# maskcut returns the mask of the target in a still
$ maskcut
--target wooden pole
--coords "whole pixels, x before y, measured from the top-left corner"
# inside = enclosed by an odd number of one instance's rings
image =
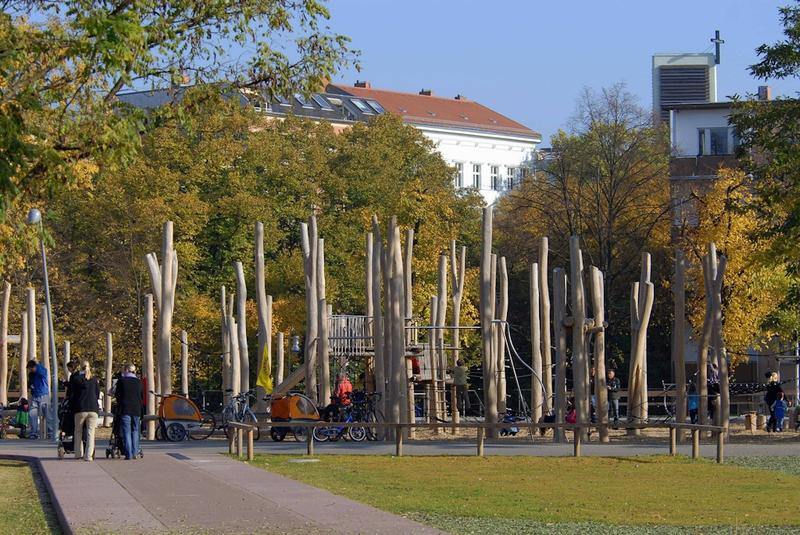
[[[675,270],[673,286],[674,320],[671,352],[674,377],[676,385],[676,411],[675,420],[679,423],[685,423],[687,418],[687,401],[685,355],[685,344],[686,340],[685,329],[685,271],[686,267],[684,255],[682,249],[676,249],[675,260]],[[677,441],[682,442],[685,435],[683,430],[677,429]]]
[[[247,292],[242,262],[236,261],[234,265],[236,280],[236,320],[238,328],[237,336],[240,362],[239,370],[240,374],[239,386],[241,392],[248,392],[250,389],[249,379],[250,375],[249,358],[249,352],[247,336],[246,306],[247,302]]]
[[[497,416],[496,381],[493,374],[494,370],[492,359],[493,335],[492,330],[493,312],[495,296],[492,292],[492,281],[491,277],[492,265],[492,206],[483,209],[481,257],[480,270],[480,317],[484,391],[485,421],[489,423],[497,423]],[[497,432],[493,429],[488,429],[490,438],[494,438]]]
[[[677,429],[674,427],[669,427],[669,442],[670,440],[669,449],[669,456],[675,456],[677,452]]]
[[[28,315],[22,313],[21,322],[19,361],[19,396],[29,400],[27,376],[26,366],[28,358],[28,346],[29,342],[28,325]]]
[[[708,255],[704,255],[702,262],[704,277],[705,295],[705,313],[704,320],[698,347],[698,374],[697,385],[699,404],[698,412],[699,414],[699,421],[701,425],[708,425],[708,363],[709,345],[711,341],[713,316],[712,315],[712,299],[710,294],[713,287],[713,278],[711,278],[711,271]]]
[[[556,348],[555,355],[556,359],[554,401],[555,423],[564,425],[565,421],[566,395],[566,328],[567,276],[563,269],[557,268],[553,270],[554,314],[553,319]],[[564,442],[566,438],[563,427],[556,427],[553,432],[554,442]]]
[[[153,417],[155,413],[156,400],[154,392],[155,386],[155,372],[153,350],[153,294],[147,293],[145,297],[142,331],[143,369],[146,379],[147,390],[146,397],[146,414]],[[147,421],[147,440],[155,440],[155,421]]]
[[[715,243],[711,242],[708,247],[708,254],[711,259],[713,279],[712,308],[712,338],[718,363],[719,384],[720,394],[717,409],[719,413],[719,423],[724,429],[724,434],[728,433],[730,414],[730,398],[727,357],[724,342],[722,324],[722,300],[721,296],[724,277],[727,265],[727,260],[725,256],[720,256],[718,262]]]
[[[431,377],[428,387],[427,400],[427,414],[426,423],[435,423],[437,418],[436,395],[436,385],[438,382],[438,375],[439,371],[436,362],[436,350],[438,346],[437,339],[437,331],[435,327],[438,315],[438,300],[436,296],[431,296],[430,303],[430,324],[432,327],[429,331],[430,378]]]
[[[572,365],[574,386],[573,390],[575,399],[576,419],[577,424],[590,424],[590,406],[588,396],[588,379],[586,371],[588,358],[586,354],[585,331],[586,309],[583,276],[582,253],[579,246],[579,240],[578,236],[572,236],[570,240],[571,300],[571,309],[573,321],[572,326]],[[580,432],[588,439],[588,434],[584,428],[580,428]]]
[[[497,325],[498,334],[497,339],[497,358],[496,365],[498,373],[498,414],[503,415],[506,413],[507,405],[506,363],[506,325],[508,314],[508,277],[506,261],[506,257],[502,256],[499,259],[499,301],[496,316],[502,323]]]
[[[460,254],[457,258],[456,251],[456,240],[451,240],[450,259],[451,281],[452,287],[453,323],[452,342],[454,347],[452,365],[455,366],[456,362],[459,358],[459,349],[461,344],[460,335],[460,319],[463,296],[466,265],[466,247],[462,246],[460,250]]]
[[[177,254],[173,245],[173,224],[170,220],[164,224],[163,231],[161,277],[161,305],[158,309],[158,339],[157,352],[161,394],[166,395],[171,394],[172,390],[171,365],[171,335],[178,267]]]
[[[71,359],[70,352],[71,354],[71,344],[69,340],[65,340],[63,348],[63,370],[65,381],[69,381],[71,375],[68,368],[68,364]]]
[[[597,421],[600,425],[599,430],[600,442],[609,442],[608,419],[608,405],[605,357],[605,314],[603,273],[593,265],[590,269],[590,277],[592,301],[593,305],[594,327],[595,393]]]
[[[531,365],[532,369],[531,386],[531,421],[536,424],[542,419],[543,411],[543,385],[541,339],[539,280],[539,263],[532,263],[530,270],[530,293],[529,297],[530,305],[531,347]]]
[[[581,451],[582,435],[587,434],[582,428],[576,427],[573,429],[574,435],[573,441],[574,451],[574,457],[581,457],[582,452]]]
[[[320,394],[324,405],[329,402],[331,395],[331,386],[329,352],[329,344],[328,305],[326,297],[325,262],[325,244],[324,239],[317,239],[316,272],[318,307],[318,331],[317,358],[319,369]]]
[[[3,281],[3,285],[4,289],[3,294],[2,305],[0,305],[0,404],[4,407],[8,405],[8,321],[10,308],[11,288],[11,284],[7,281]]]
[[[262,222],[257,222],[255,226],[255,247],[254,254],[256,299],[258,322],[258,340],[257,369],[259,374],[262,367],[263,358],[271,359],[272,322],[271,317],[271,306],[267,303],[268,298],[266,293],[265,278],[264,249],[264,226]],[[263,387],[256,384],[256,412],[266,412],[266,406],[263,399],[266,393]]]
[[[405,324],[410,325],[413,319],[413,270],[414,228],[409,228],[406,232],[403,273],[404,273],[404,312]],[[414,331],[408,330],[405,337],[407,345],[412,345],[416,336]]]
[[[317,391],[316,376],[316,347],[317,339],[318,305],[316,275],[317,229],[315,216],[311,216],[308,223],[301,223],[301,238],[304,261],[306,300],[306,330],[304,360],[304,365],[306,370],[305,387],[305,394],[316,403],[320,402]]]
[[[401,409],[405,404],[407,375],[406,377],[404,333],[404,320],[402,311],[403,289],[403,262],[400,243],[400,230],[394,217],[392,223],[392,246],[390,250],[391,272],[391,300],[392,340],[391,345],[393,397],[391,409],[392,421],[398,423],[409,423],[406,411]],[[402,428],[397,431],[402,434],[407,432],[407,428]]]
[[[544,385],[544,399],[543,412],[550,413],[553,407],[553,383],[550,315],[551,311],[550,298],[548,284],[548,237],[542,237],[540,241],[539,254],[539,282],[540,308],[541,342],[541,348],[543,373],[542,378]]]
[[[365,314],[367,318],[368,331],[368,335],[372,337],[374,346],[374,298],[372,269],[374,244],[372,232],[367,232],[366,236],[365,251],[365,295],[366,307]],[[366,358],[365,367],[365,390],[375,392],[377,388],[375,373],[375,356]]]
[[[436,415],[437,421],[444,419],[444,410],[445,384],[447,364],[447,359],[443,349],[445,332],[444,327],[446,323],[448,300],[447,292],[448,264],[446,255],[442,254],[439,258],[438,271],[438,287],[435,329],[436,351],[435,365],[437,368],[437,380],[434,384]],[[438,427],[436,431],[438,434]]]
[[[26,311],[28,319],[28,343],[27,347],[28,351],[27,359],[37,361],[37,337],[36,316],[35,289],[32,287],[28,287],[26,294]],[[23,371],[26,369],[23,365]]]
[[[642,253],[642,267],[639,282],[633,283],[631,295],[631,357],[629,371],[628,406],[628,420],[635,423],[645,422],[648,418],[648,393],[646,359],[647,330],[654,300],[654,286],[650,280],[650,253]],[[628,429],[628,435],[639,435],[641,431],[637,428]]]
[[[392,382],[392,331],[391,308],[392,298],[391,275],[391,231],[387,232],[386,243],[381,252],[381,268],[383,289],[384,323],[383,334],[384,376],[385,380],[384,395],[384,414],[389,417],[393,401],[394,391],[394,386]],[[394,429],[388,427],[386,439],[390,439]]]
[[[188,362],[189,353],[188,350],[188,334],[185,330],[181,330],[180,336],[181,346],[181,395],[188,397],[189,393]]]
[[[238,395],[241,391],[241,362],[239,352],[240,346],[238,342],[238,327],[231,307],[229,310],[229,314],[227,322],[229,327],[229,346],[228,351],[230,355],[231,363],[231,376],[230,393],[231,397]]]
[[[230,401],[231,395],[229,391],[232,387],[231,376],[232,370],[232,366],[230,350],[230,328],[228,324],[229,311],[228,300],[226,293],[226,287],[222,284],[220,297],[221,307],[221,323],[222,371],[223,405],[227,405]]]
[[[716,463],[720,464],[724,463],[724,441],[725,433],[725,431],[717,432],[717,444]]]
[[[485,453],[485,431],[483,427],[477,427],[477,456],[484,457]]]
[[[276,376],[275,385],[279,385],[283,382],[284,376],[284,333],[279,331],[276,335]]]
[[[106,351],[105,374],[104,404],[103,409],[106,414],[103,418],[103,427],[110,427],[111,423],[111,418],[108,414],[111,412],[113,365],[113,346],[112,333],[108,332],[106,334]]]
[[[691,429],[692,441],[692,458],[697,460],[700,456],[700,434],[698,429]]]
[[[377,404],[380,413],[385,415],[385,389],[386,383],[384,355],[384,325],[381,299],[382,293],[381,289],[382,271],[382,241],[377,216],[372,217],[372,230],[371,235],[373,236],[369,276],[371,280],[371,285],[373,308],[372,324],[373,332],[375,388],[376,393],[380,394]]]

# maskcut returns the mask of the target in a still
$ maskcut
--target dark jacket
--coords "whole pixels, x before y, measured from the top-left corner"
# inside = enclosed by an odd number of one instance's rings
[[[142,417],[142,396],[143,386],[141,380],[136,377],[130,376],[122,376],[117,382],[115,389],[115,398],[117,402],[117,414],[122,415],[137,416]]]
[[[621,384],[619,378],[615,377],[612,379],[607,379],[608,400],[619,400],[619,392],[621,388]]]
[[[100,389],[97,379],[93,377],[87,380],[84,374],[80,373],[75,373],[71,376],[69,385],[70,397],[70,409],[74,412],[99,412],[99,408],[98,401]]]
[[[765,397],[764,399],[767,406],[770,408],[777,398],[779,392],[783,392],[780,382],[772,381],[768,385],[766,391]]]

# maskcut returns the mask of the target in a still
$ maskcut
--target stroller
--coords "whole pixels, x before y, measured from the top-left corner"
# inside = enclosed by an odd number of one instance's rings
[[[117,407],[115,404],[112,410],[113,418],[110,438],[105,452],[106,458],[115,458],[119,459],[123,457],[125,452],[125,445],[121,426],[122,424],[122,419]],[[143,453],[141,447],[135,456],[139,458],[143,458]],[[131,431],[141,433],[141,429]]]

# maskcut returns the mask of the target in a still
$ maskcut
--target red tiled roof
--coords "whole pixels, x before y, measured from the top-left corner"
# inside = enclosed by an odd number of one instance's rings
[[[402,116],[405,122],[414,124],[451,127],[517,135],[531,138],[542,139],[540,134],[474,101],[462,98],[456,99],[377,89],[334,84],[329,84],[328,92],[338,92],[357,97],[373,99],[379,102],[385,110]]]

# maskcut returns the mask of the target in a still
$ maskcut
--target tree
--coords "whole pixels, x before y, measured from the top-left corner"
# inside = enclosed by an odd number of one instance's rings
[[[742,156],[745,166],[755,178],[752,183],[755,191],[752,201],[757,211],[763,235],[770,237],[772,258],[778,263],[786,261],[800,268],[800,257],[796,245],[800,235],[800,147],[796,144],[800,134],[800,101],[796,98],[783,98],[772,101],[742,100],[737,98],[731,120],[741,140]],[[759,79],[780,78],[797,78],[800,73],[800,7],[796,1],[794,5],[779,8],[785,39],[772,44],[763,44],[755,50],[762,60],[750,67],[750,73]]]
[[[390,114],[337,134],[329,124],[289,118],[281,121],[269,120],[233,100],[206,94],[199,88],[185,92],[181,124],[164,124],[144,135],[142,153],[125,170],[103,169],[92,181],[92,189],[62,192],[53,213],[59,246],[54,255],[56,316],[76,342],[74,347],[89,350],[100,341],[95,334],[107,330],[115,332],[115,346],[138,355],[139,305],[149,286],[142,255],[159,248],[161,222],[169,218],[175,222],[175,243],[180,260],[175,326],[189,331],[192,357],[202,356],[208,372],[219,372],[219,289],[223,283],[233,288],[233,261],[244,261],[249,296],[253,297],[253,227],[256,220],[264,222],[267,289],[275,298],[275,327],[298,332],[303,328],[303,282],[299,226],[313,211],[318,215],[320,236],[326,238],[327,295],[337,311],[362,314],[364,307],[364,236],[373,212],[384,220],[396,213],[402,226],[416,228],[415,269],[418,311],[432,293],[438,256],[454,238],[476,250],[480,198],[476,195],[459,196],[452,186],[452,172],[421,133]],[[256,314],[250,313],[249,333],[256,335]],[[207,105],[195,106],[199,99]]]
[[[63,186],[86,187],[99,165],[130,162],[140,147],[140,132],[157,121],[144,122],[141,110],[119,105],[114,97],[124,88],[182,84],[188,75],[194,82],[246,86],[271,94],[312,91],[354,58],[346,37],[331,32],[322,24],[330,15],[320,1],[250,0],[236,2],[205,0],[179,0],[160,2],[141,0],[86,1],[82,0],[50,1],[4,1],[0,21],[0,147],[0,216],[16,196],[42,197]],[[239,48],[238,59],[229,56],[230,50]]]
[[[785,322],[776,321],[776,306],[784,301],[791,287],[796,281],[783,262],[768,261],[772,240],[759,236],[760,221],[758,211],[754,205],[754,181],[742,171],[722,168],[717,178],[703,191],[692,192],[697,208],[697,226],[685,228],[681,240],[688,253],[690,261],[688,292],[689,319],[696,329],[702,328],[705,309],[705,295],[701,261],[708,243],[715,242],[718,252],[726,256],[727,262],[723,291],[723,331],[725,343],[731,354],[731,365],[746,361],[745,355],[751,347],[764,347],[776,334],[793,339],[794,330],[786,330]]]

